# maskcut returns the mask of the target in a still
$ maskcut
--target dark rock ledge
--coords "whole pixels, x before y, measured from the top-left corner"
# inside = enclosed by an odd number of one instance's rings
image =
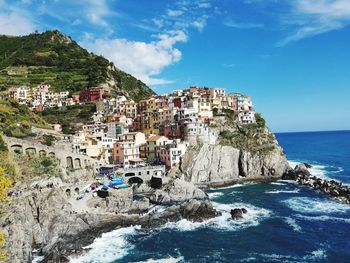
[[[350,204],[350,187],[334,180],[330,180],[322,179],[316,176],[312,176],[307,168],[311,168],[312,166],[308,164],[303,163],[298,165],[293,169],[291,169],[283,175],[282,179],[295,181],[300,185],[306,186],[319,191],[328,195],[345,204]]]

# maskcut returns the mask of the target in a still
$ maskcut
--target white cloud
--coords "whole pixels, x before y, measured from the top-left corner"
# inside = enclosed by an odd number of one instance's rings
[[[208,16],[205,15],[192,22],[192,26],[200,31],[202,31],[206,25],[207,23]]]
[[[102,26],[108,26],[108,24],[104,19],[104,17],[110,14],[111,12],[109,8],[108,7],[106,0],[97,0],[99,1],[93,0],[88,0],[86,4],[86,16],[91,23]]]
[[[294,42],[299,40],[317,35],[335,30],[341,29],[349,25],[350,25],[350,0],[294,0],[292,3],[292,13],[287,16],[284,22],[285,24],[294,26],[295,28],[293,33],[282,40],[276,45],[283,46],[291,42]]]
[[[263,28],[264,26],[264,24],[260,23],[253,23],[237,22],[231,19],[225,19],[223,22],[224,25],[230,27],[240,29],[246,29]]]
[[[171,17],[175,17],[180,16],[184,13],[182,10],[176,10],[168,9],[167,11],[167,15]]]
[[[8,13],[0,13],[0,34],[11,35],[25,35],[31,33],[35,31],[35,27],[33,23],[27,18],[21,14],[15,12],[12,12]]]
[[[199,3],[198,6],[200,8],[210,8],[211,6],[212,5],[208,2],[201,2],[203,3]]]
[[[130,41],[126,39],[111,39],[113,40],[98,39],[92,42],[85,42],[83,45],[94,52],[105,57],[114,62],[117,67],[131,74],[140,79],[149,85],[158,85],[171,83],[171,81],[155,77],[160,74],[164,68],[177,62],[181,59],[182,54],[174,45],[180,42],[187,42],[187,35],[182,31],[171,31],[166,33],[158,35],[156,41],[149,42],[149,43],[137,41]]]

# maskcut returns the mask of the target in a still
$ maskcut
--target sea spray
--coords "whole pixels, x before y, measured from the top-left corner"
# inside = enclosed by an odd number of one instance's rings
[[[140,229],[140,226],[131,227],[122,228],[109,232],[105,233],[104,232],[100,238],[96,238],[92,244],[84,248],[89,250],[82,255],[77,257],[72,257],[70,261],[72,263],[103,263],[112,262],[116,260],[120,259],[127,255],[129,251],[133,248],[133,245],[128,242],[127,238],[128,236],[137,234],[137,229]]]

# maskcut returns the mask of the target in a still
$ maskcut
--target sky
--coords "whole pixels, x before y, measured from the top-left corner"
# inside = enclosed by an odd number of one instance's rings
[[[333,130],[350,129],[350,0],[172,0],[76,0],[0,0],[0,34],[15,35],[25,35],[33,32],[57,29],[70,36],[85,48],[114,62],[116,66],[142,80],[160,94],[194,85],[225,88],[229,92],[240,92],[251,96],[256,110],[262,113],[271,129],[276,132],[298,131]]]

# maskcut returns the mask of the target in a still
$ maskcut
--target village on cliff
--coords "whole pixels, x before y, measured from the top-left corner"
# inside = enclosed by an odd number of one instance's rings
[[[90,103],[96,103],[96,110],[87,123],[74,123],[75,135],[63,135],[61,124],[52,124],[53,133],[57,140],[66,142],[74,153],[88,156],[97,160],[100,166],[104,165],[115,166],[126,169],[137,168],[140,175],[147,171],[145,167],[157,166],[163,172],[178,165],[187,148],[191,142],[201,141],[210,144],[216,144],[218,135],[211,127],[215,126],[213,119],[228,110],[235,113],[240,124],[248,124],[255,123],[255,112],[250,97],[237,93],[227,94],[224,88],[191,87],[185,90],[174,90],[172,94],[154,95],[140,101],[136,102],[123,96],[111,96],[104,88],[93,88],[81,90],[80,94],[70,95],[68,91],[60,92],[52,92],[50,85],[40,85],[34,88],[23,86],[10,88],[4,98],[16,100],[21,104],[25,104],[34,111],[41,111],[47,108],[61,108],[71,105]],[[67,168],[80,168],[81,164],[74,163],[72,159],[67,161]]]

